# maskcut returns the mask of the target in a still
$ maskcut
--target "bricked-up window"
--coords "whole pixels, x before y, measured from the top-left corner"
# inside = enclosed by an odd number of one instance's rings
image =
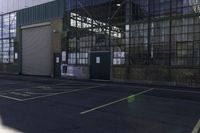
[[[2,15],[0,17],[0,63],[14,63],[14,40],[16,36],[16,13],[12,13],[8,14]]]
[[[200,48],[199,50],[200,42],[199,44],[200,39],[199,34],[200,36],[200,28],[199,26],[200,22],[200,18],[198,17],[187,17],[189,18],[184,18],[176,19],[172,20],[172,43],[171,47],[172,61],[171,59],[172,65],[187,66],[198,66],[199,64],[199,54]]]

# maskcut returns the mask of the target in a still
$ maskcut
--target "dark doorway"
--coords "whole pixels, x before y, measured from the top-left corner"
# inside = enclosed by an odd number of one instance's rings
[[[110,80],[110,68],[111,60],[111,56],[110,52],[92,52],[90,56],[90,79],[106,80]]]
[[[60,53],[54,53],[54,77],[60,77],[61,75],[61,60]]]

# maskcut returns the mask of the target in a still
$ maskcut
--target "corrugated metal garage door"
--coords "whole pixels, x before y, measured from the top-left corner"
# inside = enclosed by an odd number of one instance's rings
[[[22,74],[35,75],[50,76],[51,66],[50,60],[51,46],[51,27],[49,26],[41,26],[43,27],[38,27],[23,29],[22,32]]]

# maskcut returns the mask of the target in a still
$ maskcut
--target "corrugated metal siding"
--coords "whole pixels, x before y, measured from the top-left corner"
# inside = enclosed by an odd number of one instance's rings
[[[24,74],[33,75],[37,75],[50,76],[51,68],[51,28],[49,24],[48,26],[44,26],[31,28],[25,29],[22,30],[22,73]]]
[[[31,24],[44,22],[47,21],[58,18],[63,18],[64,14],[64,8],[65,10],[64,4],[65,6],[65,0],[57,0],[52,2],[40,5],[37,6],[24,9],[17,12],[17,26],[22,26]]]

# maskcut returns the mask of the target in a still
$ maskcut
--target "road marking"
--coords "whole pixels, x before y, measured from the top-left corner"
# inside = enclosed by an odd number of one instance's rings
[[[153,88],[149,89],[138,93],[136,94],[134,94],[124,98],[111,102],[108,103],[94,108],[84,111],[80,113],[82,115],[95,111],[99,109],[101,109],[114,104],[127,100],[131,98],[134,98],[141,95],[153,90],[155,89]]]
[[[198,133],[198,132],[200,128],[200,118],[199,120],[195,126],[192,132],[190,133]]]
[[[4,98],[13,100],[18,101],[22,101],[22,99],[20,99],[16,98],[3,95],[0,94],[0,97],[3,97]]]
[[[30,98],[26,98],[22,99],[8,96],[5,96],[4,92],[5,93],[12,93],[16,91],[19,91],[20,92],[24,90],[26,93],[28,89],[32,89],[33,87],[21,89],[17,89],[6,91],[4,91],[0,92],[0,97],[1,97],[13,100],[20,101],[25,101],[37,99],[42,98],[53,96],[58,95],[70,93],[75,92],[87,90],[96,88],[106,86],[106,84],[102,84],[98,86],[93,86],[85,88],[75,89],[68,91],[70,90],[66,91],[64,91],[57,93],[52,93],[54,94],[50,93],[46,94],[48,95],[39,96]]]
[[[21,92],[10,92],[10,94],[21,96],[26,97],[30,97],[30,95],[26,94],[23,92],[19,93]]]
[[[25,91],[30,89],[34,89],[38,87],[40,87],[42,86],[32,86],[34,87],[29,87],[16,89],[12,89],[8,90],[0,91],[0,93],[7,93],[17,91],[23,91],[24,90]],[[39,89],[40,88],[38,88],[38,89]]]
[[[105,86],[107,85],[101,85],[99,86],[94,86],[83,89],[77,89],[69,91],[68,91],[57,93],[47,95],[34,97],[30,98],[23,99],[20,101],[25,101],[37,99],[42,98],[53,96],[64,94],[72,93],[75,92],[87,90],[96,88]]]

